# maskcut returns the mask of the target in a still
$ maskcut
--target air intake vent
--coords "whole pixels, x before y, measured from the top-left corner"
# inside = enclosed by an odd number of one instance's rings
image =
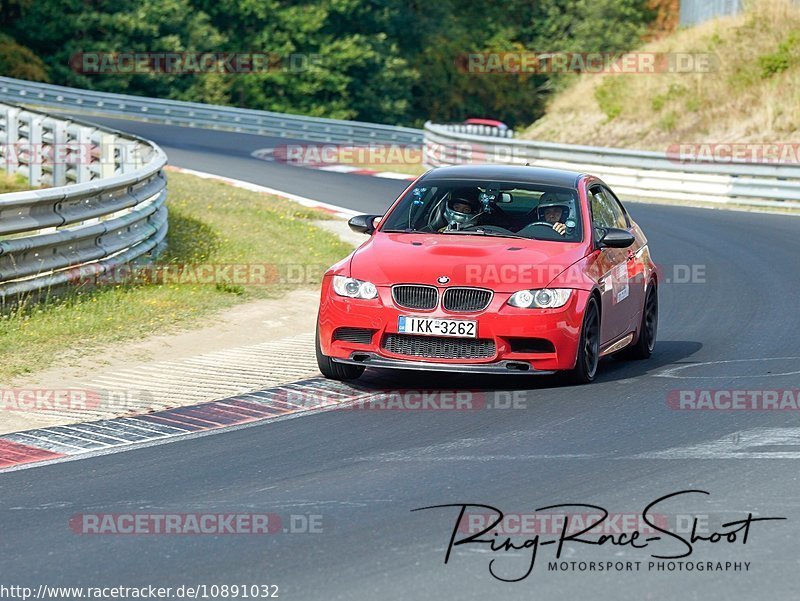
[[[554,353],[555,349],[553,344],[549,340],[536,338],[510,338],[509,340],[512,352],[521,353]]]
[[[392,353],[403,355],[428,358],[453,359],[482,359],[494,357],[496,353],[495,342],[489,339],[464,339],[429,336],[394,334],[387,334],[383,342],[383,348]]]
[[[346,327],[342,327],[335,330],[333,337],[333,340],[364,344],[371,344],[373,335],[377,331],[372,329]]]
[[[392,288],[393,298],[398,305],[405,308],[423,310],[431,310],[436,307],[438,300],[438,291],[434,286],[412,285],[397,285]]]
[[[475,312],[484,310],[490,303],[493,295],[492,291],[478,288],[465,288],[453,287],[446,290],[443,296],[443,308],[452,312]]]

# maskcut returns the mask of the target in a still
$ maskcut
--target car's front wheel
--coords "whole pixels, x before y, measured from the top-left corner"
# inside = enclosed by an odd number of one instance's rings
[[[600,348],[600,315],[595,297],[590,297],[585,310],[575,367],[567,373],[567,380],[573,384],[584,384],[592,382],[595,378],[599,362]]]
[[[316,357],[319,369],[323,376],[329,379],[340,380],[351,380],[359,378],[363,373],[365,369],[363,366],[338,363],[322,353],[320,343],[319,330],[319,326],[317,325],[315,341],[316,353]]]

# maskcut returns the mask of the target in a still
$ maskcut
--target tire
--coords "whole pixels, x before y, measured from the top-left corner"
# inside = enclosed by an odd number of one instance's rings
[[[650,358],[655,347],[658,321],[658,302],[657,287],[652,284],[648,289],[643,308],[637,343],[624,350],[624,357],[628,359],[640,360]]]
[[[351,380],[358,379],[363,373],[366,367],[355,365],[338,363],[323,354],[321,350],[318,324],[315,338],[316,356],[319,369],[322,374],[325,378],[336,380]]]
[[[585,309],[575,367],[565,374],[568,383],[578,385],[591,383],[595,378],[599,362],[600,346],[600,315],[595,297],[591,297]]]

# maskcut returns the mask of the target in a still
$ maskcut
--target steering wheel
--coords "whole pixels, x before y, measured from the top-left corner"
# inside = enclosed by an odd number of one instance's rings
[[[514,235],[514,232],[505,228],[499,226],[489,225],[482,225],[478,224],[476,225],[471,225],[462,229],[462,231],[467,231],[480,229],[486,231]]]
[[[528,225],[524,227],[540,226],[544,226],[552,228],[550,229],[555,229],[555,224],[552,224],[548,222],[539,221],[528,224]]]

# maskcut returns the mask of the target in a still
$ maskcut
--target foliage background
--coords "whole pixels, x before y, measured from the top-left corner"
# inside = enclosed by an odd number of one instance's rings
[[[662,28],[676,11],[677,0],[505,0],[501,2],[464,0],[109,0],[0,0],[0,74],[98,90],[223,104],[301,114],[417,126],[425,120],[454,121],[481,116],[498,118],[512,125],[528,124],[542,114],[547,96],[561,85],[557,78],[541,76],[476,75],[459,72],[454,63],[460,54],[485,51],[622,51],[634,47],[655,28]],[[247,74],[169,75],[165,74],[83,75],[70,68],[70,58],[77,52],[215,51],[320,55],[320,63],[303,70]]]

